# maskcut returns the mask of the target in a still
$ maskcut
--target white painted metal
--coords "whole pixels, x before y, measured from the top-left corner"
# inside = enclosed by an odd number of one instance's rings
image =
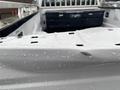
[[[106,17],[104,20],[104,24],[111,27],[120,27],[120,9],[109,9],[105,11],[108,13],[109,13],[109,17]],[[105,12],[105,14],[106,14],[106,13]]]
[[[119,32],[120,34],[120,29],[118,28],[106,28],[100,27],[102,28],[90,28],[85,30],[79,31],[75,31],[73,35],[69,35],[70,32],[58,33],[46,34],[46,33],[41,35],[37,34],[29,35],[23,37],[19,39],[16,37],[9,37],[0,41],[2,41],[2,43],[0,43],[0,62],[4,63],[12,63],[10,64],[15,65],[19,64],[21,66],[25,68],[27,68],[27,64],[24,64],[24,62],[29,63],[28,66],[29,67],[28,69],[32,68],[34,64],[39,63],[38,65],[40,66],[37,67],[43,68],[59,68],[59,65],[64,65],[65,62],[66,68],[70,66],[69,65],[73,66],[76,65],[76,62],[80,64],[79,66],[82,65],[97,63],[104,63],[115,62],[120,60],[119,55],[120,50],[119,46],[114,45],[117,44],[119,44],[120,37]],[[82,44],[85,46],[77,46],[77,44]],[[31,38],[33,37],[38,37],[36,38]],[[35,66],[36,68],[37,66],[37,65]],[[107,34],[107,38],[106,36]],[[21,61],[21,65],[20,64]]]
[[[23,32],[23,35],[29,35],[37,33],[38,28],[40,33],[41,29],[40,22],[41,21],[40,18],[40,13],[38,13],[38,14],[34,16],[20,27],[14,31],[14,32],[9,35],[10,36],[16,36],[21,32]]]
[[[120,37],[120,28],[108,28],[98,27],[96,28],[91,28],[80,31],[71,31],[75,33],[71,35],[68,34],[72,32],[57,33],[47,34],[41,34],[43,35],[38,34],[28,35],[18,39],[19,38],[13,37],[7,37],[4,39],[0,39],[4,43],[0,43],[0,67],[1,65],[0,72],[1,72],[0,76],[0,89],[3,90],[9,90],[7,89],[14,90],[40,90],[38,89],[45,90],[54,90],[58,89],[65,90],[63,89],[76,90],[81,90],[79,89],[88,90],[94,90],[92,89],[101,90],[114,90],[120,88],[119,84],[120,80],[120,74],[119,72],[120,68],[120,64],[115,62],[120,62],[119,54],[120,50],[119,46],[114,45],[118,43],[119,43]],[[76,44],[85,44],[83,45],[85,46],[81,47],[76,46]],[[38,43],[30,43],[34,41],[38,41]],[[36,36],[39,38],[31,38]],[[1,66],[4,65],[3,67]]]
[[[38,14],[19,28],[20,31],[24,30],[27,35],[22,37],[18,39],[18,38],[13,36],[7,37],[3,39],[0,39],[0,76],[0,89],[3,90],[29,90],[54,90],[58,89],[63,90],[81,90],[79,89],[86,90],[119,90],[120,86],[119,84],[120,82],[120,64],[118,63],[120,60],[120,47],[115,45],[120,43],[120,28],[101,27],[91,28],[86,29],[81,31],[76,31],[57,33],[53,33],[49,34],[45,33],[40,34],[41,32],[36,34],[31,32],[37,29],[35,25],[39,26],[40,20],[39,14]],[[120,10],[110,10],[110,17],[105,19],[105,23],[109,23],[113,25],[119,25],[120,20],[119,15]],[[86,8],[88,6],[87,3],[83,6],[81,0],[80,0],[81,4],[79,5],[75,4],[76,7],[81,7]],[[97,6],[100,4],[97,0],[94,6],[90,1],[90,7]],[[65,3],[65,7],[72,7]],[[77,46],[77,44],[82,44],[85,46]],[[55,4],[55,7],[62,7],[58,6]],[[53,8],[54,6],[49,6]],[[68,34],[72,32],[73,34]],[[50,8],[47,5],[46,7]],[[57,2],[57,0],[54,1]],[[4,67],[1,66],[4,65]]]

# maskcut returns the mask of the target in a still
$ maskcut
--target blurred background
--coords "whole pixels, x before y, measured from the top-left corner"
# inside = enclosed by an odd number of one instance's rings
[[[10,24],[16,21],[29,15],[38,11],[37,0],[0,0],[0,28],[6,27],[5,26]]]

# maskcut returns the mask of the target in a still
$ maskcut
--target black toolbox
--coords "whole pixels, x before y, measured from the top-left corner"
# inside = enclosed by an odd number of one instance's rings
[[[91,10],[81,11],[76,10],[72,11],[49,11],[45,13],[46,21],[46,27],[45,31],[48,32],[60,32],[65,31],[76,30],[90,27],[101,26],[103,22],[104,10]]]

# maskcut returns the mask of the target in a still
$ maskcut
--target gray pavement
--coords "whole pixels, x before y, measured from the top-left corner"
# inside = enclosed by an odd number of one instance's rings
[[[0,21],[0,28],[3,27],[4,24]]]
[[[0,20],[0,28],[1,28],[14,22],[18,20],[19,18],[16,16],[12,17],[10,17]]]

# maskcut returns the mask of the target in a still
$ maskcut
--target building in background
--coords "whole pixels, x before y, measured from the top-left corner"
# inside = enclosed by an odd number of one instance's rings
[[[9,17],[17,16],[18,14],[18,9],[16,8],[0,8],[0,19],[3,19]]]
[[[19,11],[19,9],[18,8],[14,8],[10,7],[12,8],[0,8],[0,19],[5,18],[9,16],[14,16],[18,15]],[[19,2],[23,3],[36,4],[36,0],[3,0],[1,1],[6,1]],[[25,12],[27,10],[29,11],[26,13],[30,12],[30,7],[26,7],[26,10],[25,8],[24,6],[22,11]],[[32,6],[31,8],[33,8]]]
[[[27,3],[31,3],[31,4],[35,2],[34,0],[1,0],[4,1],[9,1],[18,2]]]
[[[35,1],[31,0],[3,0],[1,1],[0,2],[0,25],[1,23],[0,27],[3,25],[8,23],[8,24],[22,18],[31,14],[37,11],[38,7],[37,9],[36,1],[34,0]],[[16,3],[17,2],[19,3]],[[4,4],[5,3],[7,4]]]

